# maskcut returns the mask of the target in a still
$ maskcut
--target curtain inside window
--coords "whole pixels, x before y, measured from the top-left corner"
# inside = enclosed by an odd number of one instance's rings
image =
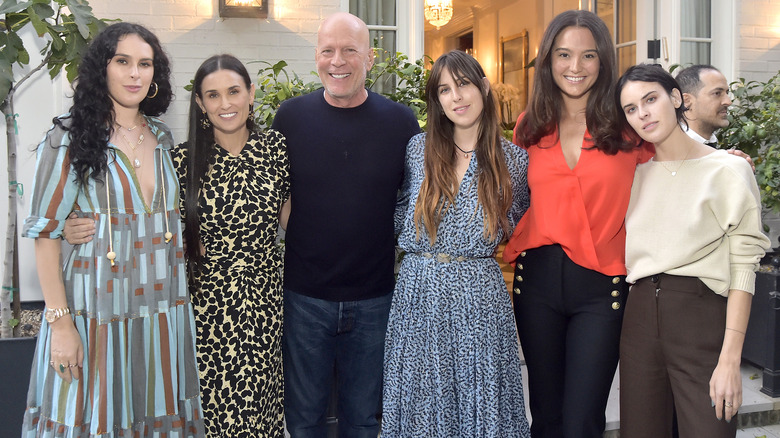
[[[697,64],[709,64],[711,59],[710,55],[712,34],[711,23],[712,9],[711,0],[686,0],[681,3],[681,44],[680,62],[682,65]]]
[[[376,49],[376,63],[383,62],[390,56],[395,56],[396,50],[396,30],[376,29],[375,26],[397,26],[396,7],[396,0],[350,0],[350,12],[363,20],[369,27],[371,46]],[[391,91],[395,85],[395,75],[386,75],[374,84],[371,90],[380,93]],[[379,72],[375,68],[371,74],[375,75]]]

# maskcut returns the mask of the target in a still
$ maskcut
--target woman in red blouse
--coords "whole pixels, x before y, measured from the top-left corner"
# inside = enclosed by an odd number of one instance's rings
[[[605,427],[605,409],[618,358],[619,338],[626,292],[624,255],[625,237],[624,220],[636,165],[652,157],[652,146],[636,147],[637,142],[627,141],[616,128],[618,111],[614,104],[613,89],[617,76],[614,48],[609,32],[602,20],[591,12],[576,10],[562,13],[553,19],[544,34],[537,59],[534,89],[527,112],[519,119],[515,130],[514,143],[527,149],[529,156],[528,182],[531,193],[530,207],[515,229],[504,253],[504,261],[515,263],[514,300],[516,322],[529,374],[529,390],[533,437],[601,437]]]

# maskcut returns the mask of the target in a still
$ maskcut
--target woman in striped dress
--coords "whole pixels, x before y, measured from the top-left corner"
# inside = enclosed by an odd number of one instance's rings
[[[178,206],[178,184],[168,150],[174,145],[168,127],[155,117],[166,110],[172,98],[169,63],[156,37],[142,26],[120,22],[105,29],[91,44],[80,65],[71,112],[58,118],[39,146],[30,215],[26,220],[22,235],[36,239],[36,261],[46,309],[33,365],[22,436],[37,437],[204,436],[194,346],[194,317],[187,291]],[[96,238],[75,247],[61,271],[60,238],[65,219],[72,210],[95,220]]]

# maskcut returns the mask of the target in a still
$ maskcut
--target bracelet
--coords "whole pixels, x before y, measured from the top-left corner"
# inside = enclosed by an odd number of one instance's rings
[[[727,327],[726,326],[726,330],[730,330],[740,333],[744,335],[747,334],[743,331],[742,331],[735,329]]]

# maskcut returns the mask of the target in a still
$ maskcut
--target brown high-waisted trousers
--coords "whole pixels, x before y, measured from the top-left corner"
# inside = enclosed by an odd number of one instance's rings
[[[709,394],[709,382],[718,360],[724,336],[727,298],[716,294],[697,278],[661,274],[639,280],[630,290],[624,316],[620,347],[620,438],[663,438],[672,436],[673,409],[677,412],[679,438],[733,438],[736,434],[736,417],[730,423],[717,419]]]

